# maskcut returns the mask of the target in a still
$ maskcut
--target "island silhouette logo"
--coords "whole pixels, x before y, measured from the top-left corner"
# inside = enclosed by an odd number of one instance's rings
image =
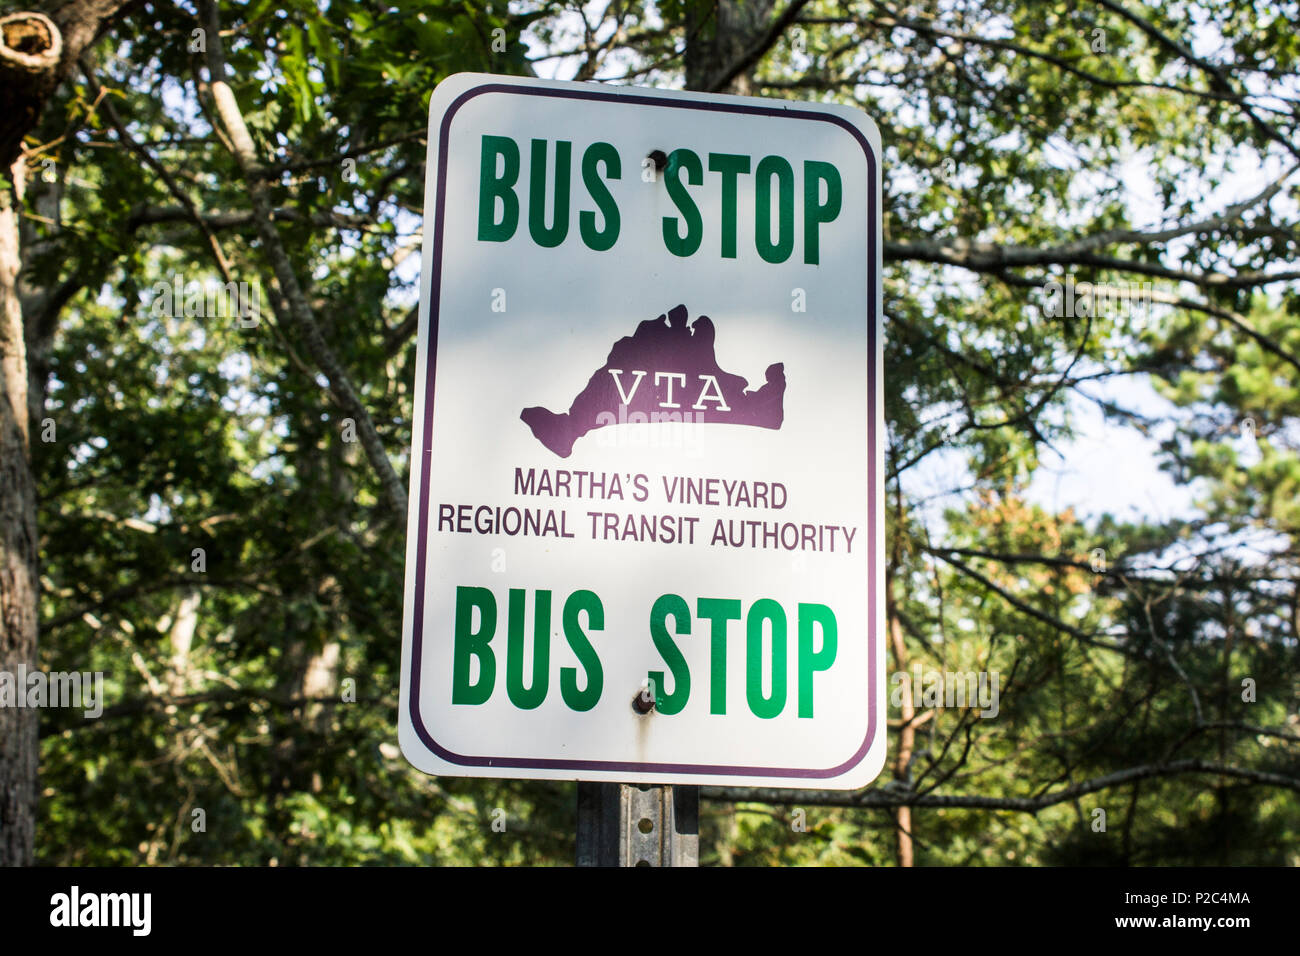
[[[783,362],[767,366],[764,385],[750,392],[746,378],[723,371],[717,363],[714,346],[716,331],[713,322],[703,314],[688,324],[688,309],[683,303],[651,320],[641,321],[634,333],[615,342],[603,366],[593,374],[565,413],[557,413],[540,406],[525,408],[519,416],[541,443],[561,458],[569,457],[577,440],[595,429],[618,424],[684,422],[724,424],[746,425],[779,430],[784,419],[783,402],[786,384]]]

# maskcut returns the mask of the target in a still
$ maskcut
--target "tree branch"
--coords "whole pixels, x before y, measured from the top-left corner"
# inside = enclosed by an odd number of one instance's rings
[[[710,85],[709,92],[717,92],[727,89],[733,81],[753,68],[757,63],[780,39],[788,27],[797,19],[798,15],[811,0],[791,0],[782,14],[775,18],[764,33],[716,78]]]
[[[234,157],[241,169],[253,206],[254,220],[281,293],[288,304],[287,315],[302,336],[309,352],[326,379],[327,387],[340,409],[354,420],[362,444],[379,480],[389,507],[401,517],[408,510],[406,489],[394,470],[373,422],[349,377],[325,340],[276,228],[264,172],[233,92],[224,79],[226,68],[216,0],[204,0],[203,7],[207,36],[207,63],[210,90],[220,119],[231,142]]]
[[[1018,811],[1035,814],[1049,807],[1074,800],[1081,796],[1147,779],[1207,774],[1236,778],[1257,784],[1300,792],[1300,778],[1269,772],[1213,763],[1197,758],[1168,763],[1133,767],[1034,797],[993,797],[962,795],[919,794],[896,785],[864,791],[828,791],[755,788],[702,787],[701,794],[705,799],[734,802],[752,802],[787,805],[815,805],[883,809],[892,809],[902,806],[912,807]]]

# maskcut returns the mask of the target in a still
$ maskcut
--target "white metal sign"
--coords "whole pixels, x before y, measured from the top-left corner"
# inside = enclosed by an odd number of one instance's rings
[[[848,107],[461,74],[439,84],[431,103],[404,620],[400,741],[411,763],[433,774],[854,789],[874,779],[885,759],[879,134],[867,115]]]

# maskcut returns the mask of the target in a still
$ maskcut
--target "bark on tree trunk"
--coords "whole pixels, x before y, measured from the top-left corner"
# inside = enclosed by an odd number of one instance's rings
[[[910,778],[909,768],[915,743],[915,713],[911,682],[905,679],[901,683],[901,697],[900,716],[902,723],[899,738],[899,746],[894,765],[896,779],[904,781]],[[886,579],[886,598],[890,640],[896,672],[906,675],[910,664],[895,601],[892,567]],[[896,809],[897,845],[898,866],[911,867],[914,861],[913,850],[911,807],[900,806]]]
[[[62,33],[54,22],[41,12],[11,12],[0,18],[0,144],[0,159],[6,169],[19,155],[23,138],[35,127],[44,104],[57,85],[59,63],[64,52]]]
[[[14,189],[0,192],[0,669],[16,675],[20,663],[33,670],[37,665],[38,556],[36,530],[36,498],[29,431],[28,376],[22,310],[17,289],[21,262],[19,247],[19,213],[23,184],[23,161],[13,165]],[[38,710],[0,705],[0,866],[29,865],[33,862],[38,760]],[[16,693],[25,694],[26,687],[16,687]]]
[[[711,91],[743,95],[751,95],[752,66],[729,78],[727,74],[742,61],[769,27],[776,0],[716,0],[711,3],[696,3],[687,8],[685,19],[687,40],[684,58],[686,88],[690,90]]]
[[[19,278],[22,266],[20,220],[24,183],[23,139],[36,128],[47,101],[87,47],[132,0],[49,0],[40,4],[45,11],[13,11],[0,16],[0,169],[12,169],[12,186],[0,188],[0,670],[15,672],[19,664],[36,668],[39,580],[35,482],[32,469],[30,426],[41,406],[37,401],[44,389],[32,389]],[[38,711],[0,705],[0,866],[33,863],[38,763]],[[48,335],[52,336],[53,318],[47,316]]]
[[[64,78],[68,76],[83,52],[133,0],[43,0],[34,4],[39,10],[13,11],[0,16],[0,168],[7,168],[20,154],[23,139],[35,128],[47,102]]]

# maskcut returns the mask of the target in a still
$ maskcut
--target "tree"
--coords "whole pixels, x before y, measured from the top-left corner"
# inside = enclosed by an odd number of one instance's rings
[[[19,278],[24,266],[19,217],[26,190],[26,160],[20,158],[23,139],[34,130],[47,102],[85,50],[125,5],[125,0],[78,0],[51,4],[45,9],[0,14],[0,169],[9,171],[10,177],[0,176],[0,665],[12,671],[18,663],[36,664],[38,571],[35,489],[32,476],[30,420],[42,407],[43,382],[38,375],[29,377],[28,355],[46,352],[53,330],[49,312],[58,310],[57,290],[39,290],[25,301]],[[0,709],[0,865],[26,864],[32,861],[36,801],[37,721],[36,711]]]
[[[885,180],[890,653],[895,672],[889,767],[877,784],[855,795],[708,789],[705,859],[723,863],[1294,862],[1300,766],[1295,710],[1297,403],[1297,47],[1285,12],[1261,6],[1198,6],[1191,30],[1174,5],[825,2],[613,2],[598,14],[555,2],[534,10],[400,2],[384,10],[353,2],[113,7],[51,86],[30,85],[0,126],[27,154],[10,196],[5,386],[10,414],[0,449],[5,659],[35,661],[38,541],[43,664],[107,674],[110,702],[101,721],[46,713],[39,859],[48,862],[565,862],[571,844],[571,785],[426,779],[405,767],[393,746],[404,495],[414,357],[413,250],[418,248],[427,96],[439,79],[463,68],[853,102],[882,126]],[[1131,518],[1049,509],[1034,497],[1034,475],[1089,404],[1135,431],[1160,435],[1169,473],[1202,489],[1195,515]],[[33,711],[0,711],[0,792],[17,795],[0,817],[8,861],[23,861],[35,788]],[[934,699],[931,673],[999,675],[997,718]],[[249,311],[184,307],[194,289],[255,288]],[[1110,381],[1154,382],[1169,400],[1160,413],[1128,407]],[[1134,160],[1150,181],[1151,209],[1127,205]],[[958,473],[956,491],[929,489],[944,460]],[[49,419],[56,440],[32,441]]]

